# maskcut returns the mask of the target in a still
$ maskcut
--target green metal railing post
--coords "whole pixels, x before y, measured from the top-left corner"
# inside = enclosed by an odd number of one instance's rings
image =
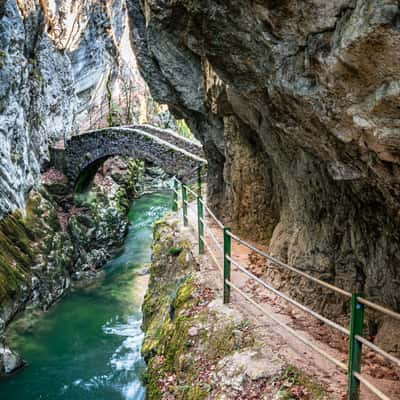
[[[197,201],[198,221],[198,233],[199,249],[199,253],[200,255],[204,254],[204,244],[203,240],[204,236],[203,214],[204,216],[203,208],[202,199],[199,195],[199,197],[197,197]]]
[[[231,256],[231,238],[228,233],[230,233],[231,229],[225,227],[223,231],[224,243],[224,257],[223,280],[223,300],[224,304],[230,303],[230,287],[226,281],[231,279],[231,261],[227,258]]]
[[[201,197],[202,195],[201,185],[202,183],[201,177],[202,169],[201,165],[199,165],[197,171],[197,178],[198,192],[198,196]]]
[[[357,335],[362,336],[364,315],[364,306],[357,301],[357,297],[362,295],[353,294],[351,300],[350,334],[349,339],[348,368],[348,400],[359,400],[359,395],[360,383],[357,378],[353,374],[353,372],[360,372],[361,366],[362,344],[354,337]]]
[[[178,187],[178,181],[174,178],[174,185],[172,193],[172,211],[176,212],[178,209],[178,195],[177,193],[179,188]]]
[[[186,185],[182,183],[182,200],[183,218],[183,222],[184,226],[188,226],[187,207],[187,192]]]

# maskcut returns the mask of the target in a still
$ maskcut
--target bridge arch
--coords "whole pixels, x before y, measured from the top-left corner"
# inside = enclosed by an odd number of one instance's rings
[[[76,182],[85,169],[100,160],[117,155],[128,156],[132,158],[147,160],[162,167],[165,172],[185,180],[198,164],[206,164],[201,145],[193,141],[183,138],[171,131],[154,128],[145,124],[145,126],[125,127],[107,128],[91,131],[75,136],[67,140],[64,151],[64,170],[71,182]]]

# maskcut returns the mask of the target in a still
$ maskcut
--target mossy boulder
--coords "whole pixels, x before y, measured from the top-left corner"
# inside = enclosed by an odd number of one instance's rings
[[[0,318],[4,324],[16,313],[27,305],[34,304],[47,306],[62,294],[67,284],[68,276],[67,268],[72,262],[73,254],[72,245],[67,234],[62,231],[54,205],[49,200],[49,194],[44,190],[31,192],[27,198],[25,216],[19,209],[0,220]]]

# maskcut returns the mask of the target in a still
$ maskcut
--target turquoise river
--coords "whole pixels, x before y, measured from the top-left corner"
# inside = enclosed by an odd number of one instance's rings
[[[86,288],[73,290],[48,312],[30,321],[25,317],[13,325],[8,340],[12,347],[21,353],[29,365],[14,377],[0,381],[0,400],[82,400],[139,400],[145,398],[145,391],[141,379],[145,366],[140,354],[140,348],[143,337],[141,329],[141,306],[148,279],[143,272],[143,267],[150,262],[153,223],[167,212],[170,204],[169,193],[144,195],[133,203],[129,216],[131,223],[124,250],[106,266],[104,276]]]

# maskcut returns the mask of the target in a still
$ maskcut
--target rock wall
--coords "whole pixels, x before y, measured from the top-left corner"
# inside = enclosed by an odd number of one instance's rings
[[[400,275],[399,206],[399,141],[398,126],[400,18],[399,3],[394,0],[338,0],[326,2],[317,0],[255,1],[236,0],[231,2],[180,0],[168,3],[158,0],[128,0],[132,38],[140,66],[155,99],[168,103],[172,111],[185,117],[199,139],[203,141],[210,164],[210,199],[217,211],[226,210],[226,218],[250,236],[265,241],[273,254],[311,273],[348,290],[362,290],[369,299],[400,311],[399,280]],[[343,300],[331,298],[328,294],[317,291],[307,298],[310,305],[331,315],[343,313]],[[274,273],[274,280],[300,298],[313,289],[297,278],[288,279],[283,273]],[[378,318],[372,333],[384,322]]]
[[[202,69],[201,58],[185,46],[180,40],[179,35],[175,35],[171,24],[170,29],[164,29],[156,24],[149,24],[145,17],[150,15],[150,5],[143,5],[143,10],[139,0],[127,0],[131,40],[141,72],[151,91],[153,98],[158,102],[168,104],[171,112],[178,118],[185,118],[194,135],[202,141],[209,164],[209,176],[213,177],[209,183],[209,198],[214,205],[218,205],[222,197],[221,189],[223,185],[224,141],[223,123],[220,116],[213,114],[204,102],[205,88]]]
[[[48,35],[43,11],[38,2],[17,2],[13,0],[1,1],[0,22],[0,132],[0,216],[16,208],[24,209],[24,198],[26,193],[39,182],[42,165],[48,160],[48,147],[49,141],[61,136],[72,129],[75,109],[76,105],[72,74],[72,67],[69,58],[65,57]]]

